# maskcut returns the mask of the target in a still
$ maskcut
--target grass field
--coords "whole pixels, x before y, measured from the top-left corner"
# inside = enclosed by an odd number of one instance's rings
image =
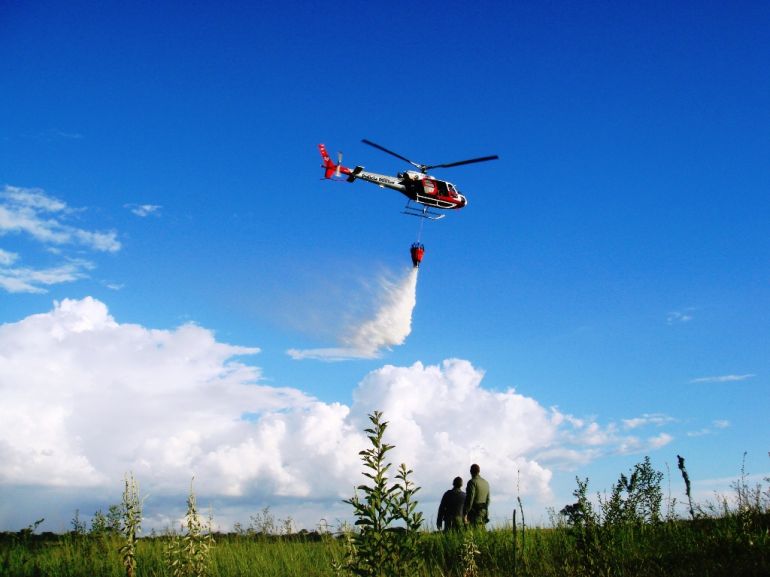
[[[580,529],[564,526],[513,531],[509,528],[476,533],[422,533],[420,540],[423,576],[538,576],[668,576],[770,576],[770,515],[763,513],[744,518],[738,514],[684,521],[670,521],[652,525]],[[257,576],[274,577],[317,577],[335,575],[331,562],[344,554],[342,542],[334,536],[311,534],[286,537],[251,535],[214,535],[209,574],[213,577]],[[126,575],[120,552],[121,537],[113,535],[24,535],[5,533],[0,544],[0,575],[12,577],[43,576],[89,577]],[[172,576],[167,561],[168,537],[140,538],[136,552],[136,576]]]

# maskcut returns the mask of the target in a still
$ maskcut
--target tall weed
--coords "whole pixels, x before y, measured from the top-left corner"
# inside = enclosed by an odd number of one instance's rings
[[[388,423],[382,419],[382,412],[376,411],[368,416],[373,426],[365,430],[372,447],[359,452],[365,468],[363,474],[371,483],[359,485],[354,496],[344,501],[353,507],[357,532],[344,533],[345,555],[341,561],[335,562],[334,568],[338,576],[352,575],[363,577],[394,577],[415,575],[421,563],[418,532],[422,522],[422,514],[416,510],[418,504],[414,497],[419,490],[410,480],[411,470],[404,464],[400,464],[395,483],[391,483],[388,474],[392,464],[387,462],[386,455],[394,447],[383,440]],[[361,499],[358,490],[364,495]]]

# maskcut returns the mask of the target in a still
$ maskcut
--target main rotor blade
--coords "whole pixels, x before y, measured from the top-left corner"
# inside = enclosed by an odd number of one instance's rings
[[[362,139],[362,142],[405,161],[419,169],[423,170],[425,166],[414,162],[407,158],[384,147],[380,145],[366,139]]]
[[[424,168],[428,170],[435,168],[444,168],[457,166],[467,164],[480,162],[494,160],[500,157],[497,155],[488,156],[472,159],[443,164],[439,164],[426,166]]]

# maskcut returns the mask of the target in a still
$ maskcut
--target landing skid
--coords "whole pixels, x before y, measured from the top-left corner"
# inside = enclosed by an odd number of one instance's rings
[[[426,206],[417,207],[412,205],[410,200],[406,205],[402,213],[413,216],[424,218],[431,220],[438,220],[444,218],[446,215],[431,210]]]

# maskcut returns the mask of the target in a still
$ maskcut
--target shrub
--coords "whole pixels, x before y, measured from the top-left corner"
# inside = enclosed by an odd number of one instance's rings
[[[386,454],[395,446],[384,443],[383,438],[388,423],[382,420],[382,413],[377,411],[368,415],[373,427],[365,429],[372,446],[360,452],[365,469],[363,474],[371,481],[370,485],[358,485],[355,496],[344,501],[353,507],[358,532],[345,531],[345,555],[342,561],[333,563],[338,576],[383,577],[410,576],[416,574],[421,562],[418,531],[422,522],[422,514],[416,511],[417,503],[413,496],[420,490],[408,479],[412,472],[403,463],[399,468],[395,483],[390,483],[387,474],[391,466],[386,460]],[[358,491],[363,492],[363,500],[359,496]]]

